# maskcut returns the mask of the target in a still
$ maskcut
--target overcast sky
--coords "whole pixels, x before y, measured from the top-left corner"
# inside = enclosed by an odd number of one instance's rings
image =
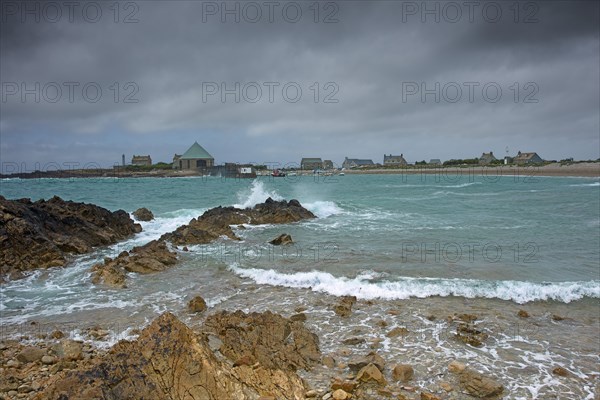
[[[151,154],[153,161],[171,162],[174,153],[181,154],[196,140],[214,156],[216,162],[299,162],[301,157],[321,157],[341,164],[345,156],[382,162],[384,153],[403,154],[408,161],[476,157],[490,150],[499,157],[520,151],[536,151],[544,159],[597,159],[600,155],[600,74],[599,7],[598,1],[470,2],[335,1],[257,2],[146,1],[121,2],[117,10],[112,1],[85,3],[2,1],[0,79],[2,84],[0,153],[5,173],[8,163],[24,163],[27,170],[47,163],[109,166],[119,162],[124,152],[129,163],[133,154]]]

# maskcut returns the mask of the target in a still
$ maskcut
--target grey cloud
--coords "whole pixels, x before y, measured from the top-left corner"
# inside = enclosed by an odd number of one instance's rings
[[[379,162],[384,152],[404,153],[409,160],[476,156],[483,151],[503,152],[505,148],[537,151],[545,158],[596,158],[600,157],[598,2],[538,1],[537,24],[513,23],[508,2],[501,2],[506,17],[493,24],[478,18],[474,21],[422,23],[417,15],[402,21],[402,2],[370,1],[337,2],[339,23],[313,23],[309,2],[299,2],[305,14],[298,23],[288,23],[278,16],[272,24],[263,18],[259,23],[221,23],[215,15],[202,23],[202,2],[139,1],[138,24],[114,23],[108,10],[100,22],[21,23],[8,18],[1,28],[1,82],[68,82],[96,82],[104,91],[98,103],[86,102],[78,91],[74,102],[16,101],[14,96],[2,103],[0,152],[3,161],[36,161],[84,158],[107,165],[119,160],[121,153],[152,153],[153,159],[168,161],[174,152],[182,152],[196,139],[221,161],[297,161],[304,156],[319,156],[341,162],[344,156],[370,157]],[[466,92],[460,102],[435,101],[430,95],[423,104],[418,94],[403,100],[402,82],[424,82],[430,88],[450,82],[480,82],[475,102],[466,101]],[[216,94],[203,101],[203,82],[225,83],[229,88],[257,81],[264,89],[260,101],[235,103],[229,94],[224,104]],[[504,90],[498,104],[482,100],[480,86],[493,81]],[[303,91],[301,100],[294,104],[282,98],[281,87],[290,81],[299,84]],[[522,103],[528,81],[538,85],[537,103]],[[326,82],[336,83],[338,103],[324,103]],[[137,85],[136,103],[123,103],[128,81]],[[265,82],[279,82],[273,103],[269,102]],[[521,100],[515,104],[510,86],[517,81]],[[117,81],[120,97],[115,103],[111,87]],[[319,102],[314,101],[313,83],[319,83]]]

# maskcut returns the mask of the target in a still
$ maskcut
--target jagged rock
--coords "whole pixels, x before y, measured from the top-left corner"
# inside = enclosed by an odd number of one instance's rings
[[[175,231],[162,235],[160,240],[167,240],[177,245],[192,244],[204,244],[212,242],[222,236],[235,240],[240,240],[234,233],[230,226],[234,225],[249,224],[253,225],[264,224],[281,224],[297,222],[306,219],[317,218],[314,214],[300,205],[297,200],[283,201],[275,201],[269,198],[264,203],[258,204],[253,208],[241,209],[233,207],[218,207],[208,210],[200,217],[191,220],[189,224],[179,227]]]
[[[503,385],[492,379],[476,371],[465,369],[459,376],[459,381],[462,388],[469,394],[478,398],[486,398],[500,395],[503,391]]]
[[[69,361],[75,361],[83,359],[83,348],[81,343],[73,340],[67,339],[63,339],[57,344],[52,347],[53,352],[59,359]]]
[[[334,305],[334,310],[336,314],[342,317],[346,317],[350,316],[353,304],[356,303],[357,299],[355,296],[343,296],[335,306]]]
[[[403,382],[407,382],[413,378],[414,374],[414,370],[412,366],[407,364],[401,364],[397,365],[393,368],[392,375],[395,380]]]
[[[177,253],[170,251],[166,243],[162,241],[154,240],[144,245],[135,247],[129,252],[125,251],[121,253],[114,259],[106,258],[103,264],[97,264],[92,267],[93,276],[92,281],[94,284],[103,283],[118,287],[125,287],[126,272],[132,272],[144,274],[159,272],[169,268],[176,264],[177,260]]]
[[[204,299],[200,296],[195,297],[189,301],[188,305],[188,309],[190,312],[197,313],[205,311],[207,309],[207,305]]]
[[[465,343],[469,344],[475,347],[482,347],[483,343],[488,337],[487,333],[484,332],[476,328],[474,324],[460,323],[457,328],[456,338],[460,340]]]
[[[32,202],[28,199],[8,200],[0,195],[0,281],[19,278],[27,271],[42,268],[65,266],[70,256],[74,254],[82,254],[90,251],[95,247],[112,244],[142,230],[141,226],[133,221],[124,210],[112,212],[104,208],[89,204],[65,201],[56,196],[51,199]]]
[[[529,318],[530,316],[530,314],[526,311],[521,309],[521,310],[518,311],[517,315],[522,318]]]
[[[232,313],[223,311],[209,316],[205,323],[205,327],[219,336],[223,343],[220,348],[221,353],[234,362],[244,356],[253,356],[263,367],[290,370],[302,369],[307,370],[320,361],[321,356],[316,335],[305,328],[302,322],[289,320],[271,312],[246,314],[241,311],[237,311]]]
[[[352,359],[348,364],[349,369],[355,373],[369,364],[374,364],[378,369],[383,370],[385,364],[385,360],[380,356],[374,352],[370,352],[369,354],[363,357]]]
[[[133,212],[134,217],[139,221],[150,221],[154,219],[154,216],[152,212],[146,208],[142,207]]]
[[[45,351],[39,348],[31,346],[23,348],[16,358],[19,362],[24,363],[28,363],[40,360],[45,355]]]
[[[338,389],[341,389],[348,393],[353,393],[356,388],[358,384],[358,382],[354,380],[345,380],[339,377],[335,377],[332,381],[331,388],[334,391]]]
[[[172,399],[236,399],[245,400],[256,399],[262,396],[298,400],[304,398],[305,389],[303,381],[293,372],[276,369],[256,368],[244,365],[233,368],[228,363],[221,361],[211,352],[202,336],[195,333],[169,313],[164,313],[142,331],[138,339],[132,342],[120,341],[103,357],[94,360],[91,365],[62,373],[50,378],[46,389],[33,399],[93,399],[107,400],[131,398],[151,400]]]
[[[386,385],[386,381],[382,373],[378,367],[373,364],[369,364],[363,368],[357,373],[356,380],[361,382],[368,383],[375,383],[379,385]]]
[[[270,241],[269,243],[276,246],[283,245],[292,244],[293,242],[291,235],[287,234],[281,234],[276,238]]]

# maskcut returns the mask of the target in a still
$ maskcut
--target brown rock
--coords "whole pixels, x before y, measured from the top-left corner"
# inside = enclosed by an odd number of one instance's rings
[[[65,336],[63,332],[59,330],[52,331],[51,338],[56,339],[61,339]]]
[[[317,217],[299,204],[298,200],[282,201],[275,201],[269,198],[264,203],[258,204],[252,209],[240,209],[232,207],[217,207],[207,211],[197,219],[192,219],[188,225],[181,226],[174,231],[161,236],[161,240],[167,240],[177,245],[192,244],[204,244],[212,242],[221,236],[226,236],[233,240],[240,240],[229,226],[233,225],[250,224],[254,225],[261,224],[285,224]]]
[[[130,219],[128,214],[122,210],[114,212],[94,205],[63,200],[58,197],[32,202],[28,199],[8,200],[0,195],[0,281],[21,278],[25,271],[44,268],[64,266],[70,255],[87,253],[95,247],[112,244],[142,230],[140,226]]]
[[[330,369],[333,369],[335,366],[336,362],[334,358],[330,356],[324,356],[322,359],[322,364]]]
[[[473,324],[462,323],[457,326],[457,331],[456,338],[463,342],[471,345],[475,347],[481,347],[486,339],[487,340],[488,336],[486,333],[476,328],[477,327]]]
[[[44,355],[41,359],[42,364],[47,365],[51,365],[55,363],[56,362],[56,358],[52,356],[46,355]]]
[[[563,377],[567,377],[570,376],[570,372],[566,369],[560,366],[556,366],[552,371],[553,374],[556,375]]]
[[[444,391],[448,392],[448,393],[453,391],[455,389],[449,383],[445,382],[441,382],[439,385]]]
[[[335,377],[332,381],[331,388],[334,391],[339,389],[343,390],[348,393],[353,393],[358,384],[358,382],[354,380],[346,380],[339,377]]]
[[[455,360],[456,361],[452,361],[448,366],[448,371],[455,374],[459,374],[463,372],[466,368],[465,364],[462,363]]]
[[[386,381],[383,375],[377,366],[373,364],[369,364],[361,369],[357,375],[356,380],[367,383],[375,383],[379,385],[386,385]]]
[[[350,399],[351,395],[346,392],[342,389],[336,389],[332,394],[332,398],[335,400],[343,400]]]
[[[562,321],[566,318],[561,316],[560,315],[554,314],[553,314],[552,316],[552,320],[557,321]]]
[[[394,328],[388,332],[386,336],[390,338],[394,338],[400,336],[404,336],[408,334],[410,332],[404,327],[396,327]]]
[[[258,368],[242,365],[234,368],[221,361],[210,351],[205,340],[176,319],[172,314],[165,313],[143,330],[138,339],[132,342],[122,341],[116,344],[106,356],[96,360],[88,366],[54,376],[44,391],[36,396],[35,400],[63,398],[67,399],[97,399],[106,400],[130,398],[151,400],[172,399],[237,399],[244,400],[257,399],[262,396],[278,399],[303,399],[305,391],[303,382],[295,373],[278,369]]]
[[[465,369],[459,376],[459,381],[462,388],[469,394],[478,398],[483,398],[497,396],[501,394],[504,389],[502,384],[473,370]]]
[[[522,318],[529,318],[530,316],[530,314],[526,311],[521,309],[521,310],[518,311],[517,315]]]
[[[139,221],[150,221],[154,219],[154,216],[152,212],[146,208],[142,207],[133,212],[134,217]]]
[[[193,313],[196,313],[203,312],[207,309],[207,305],[204,299],[200,296],[195,297],[189,301],[188,306],[188,310]]]
[[[423,400],[441,400],[441,398],[431,393],[427,392],[421,392],[420,395],[420,399]]]
[[[29,346],[22,349],[21,351],[16,357],[17,360],[22,363],[29,363],[37,361],[43,359],[41,358],[45,355],[45,351],[39,348],[31,346]]]
[[[346,317],[350,316],[353,304],[358,300],[355,296],[343,296],[339,301],[334,307],[334,310],[336,314],[342,317]]]
[[[349,369],[355,373],[369,364],[374,364],[378,369],[383,370],[385,365],[385,362],[383,358],[374,352],[370,352],[369,354],[363,357],[352,359],[348,364]]]
[[[217,335],[222,342],[220,349],[221,353],[233,361],[250,354],[265,368],[288,370],[303,369],[307,370],[321,361],[321,355],[318,345],[318,337],[304,327],[302,322],[292,321],[272,312],[246,314],[241,311],[231,312],[222,311],[218,313],[210,315],[205,322],[206,329]]]
[[[399,364],[394,367],[392,373],[393,378],[397,381],[406,382],[407,382],[413,378],[414,374],[414,370],[412,366],[407,364]]]
[[[103,264],[97,264],[92,267],[93,277],[92,281],[94,284],[103,283],[117,287],[125,287],[126,272],[132,272],[144,274],[156,273],[168,269],[177,263],[177,253],[170,251],[165,242],[154,240],[144,245],[135,247],[129,252],[123,251],[114,259],[106,258]]]
[[[365,338],[353,337],[343,340],[342,342],[344,345],[348,345],[352,346],[361,344],[365,343]]]
[[[299,314],[295,314],[290,317],[290,320],[295,321],[302,321],[300,322],[306,321],[307,318],[305,314],[303,313],[297,313]]]
[[[54,354],[56,354],[59,359],[69,361],[75,361],[83,359],[82,347],[81,343],[73,340],[67,339],[63,339],[57,344],[52,347]]]
[[[281,235],[274,239],[269,242],[271,244],[276,246],[283,245],[292,244],[293,242],[291,235],[287,234],[281,234]]]

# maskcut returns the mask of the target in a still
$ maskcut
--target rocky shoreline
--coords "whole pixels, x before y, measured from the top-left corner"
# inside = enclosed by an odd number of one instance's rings
[[[33,202],[29,199],[8,200],[0,195],[0,283],[8,279],[15,279],[23,277],[25,272],[45,268],[65,266],[73,255],[88,253],[94,248],[113,244],[141,231],[141,226],[133,221],[124,210],[112,211],[90,204],[65,201],[56,196],[48,200],[40,200]]]
[[[444,339],[470,355],[457,357],[444,353],[439,344],[420,341],[426,356],[437,359],[435,368],[425,367],[404,353],[417,339],[417,328],[407,322],[416,315],[407,310],[389,309],[375,317],[372,309],[377,303],[347,295],[334,301],[309,300],[309,294],[298,296],[277,309],[278,314],[259,304],[266,294],[257,290],[251,294],[246,287],[249,307],[239,305],[231,309],[212,309],[197,293],[188,303],[188,315],[163,313],[142,330],[132,330],[130,340],[122,340],[107,350],[95,347],[92,343],[106,340],[111,331],[101,326],[86,327],[77,333],[56,330],[35,335],[13,336],[0,342],[0,399],[108,399],[127,398],[162,399],[166,398],[213,399],[317,399],[322,400],[365,399],[496,399],[510,397],[511,377],[500,374],[475,359],[476,351],[495,352],[493,344],[499,335],[483,323],[489,316],[479,316],[480,311],[449,312],[430,309],[416,316],[426,324],[446,326],[448,335]],[[223,237],[236,241],[238,232],[247,225],[292,223],[316,217],[298,202],[269,200],[252,208],[216,207],[158,239],[124,252],[92,267],[94,283],[126,288],[128,274],[168,273],[189,245],[210,243]],[[1,229],[28,223],[36,239],[55,247],[55,228],[68,224],[73,237],[110,238],[118,236],[98,221],[117,221],[135,231],[135,223],[123,212],[112,213],[98,207],[55,199],[47,201],[3,200]],[[545,366],[551,376],[564,381],[578,379],[582,384],[591,385],[562,366],[550,364]],[[52,224],[34,225],[44,221],[29,214],[53,209]],[[293,239],[284,233],[271,244],[284,246]],[[520,310],[511,316],[523,320],[533,319],[526,310]],[[326,315],[327,331],[314,322],[318,315]],[[135,213],[145,219],[152,219],[151,211],[139,209]],[[566,317],[552,314],[551,324],[562,324]],[[90,228],[99,226],[104,234],[94,236]],[[93,250],[94,240],[81,250]],[[392,354],[387,351],[389,347],[401,349]],[[79,224],[86,228],[82,232],[75,228]],[[538,318],[528,326],[543,322]],[[4,241],[17,239],[9,235]]]
[[[411,364],[389,364],[377,351],[380,343],[372,343],[372,351],[352,350],[348,362],[337,361],[334,355],[322,353],[319,346],[320,338],[304,326],[305,316],[299,308],[289,319],[270,312],[252,313],[220,311],[207,316],[202,326],[194,331],[170,313],[163,313],[139,333],[135,340],[122,340],[105,352],[80,341],[65,338],[63,332],[57,331],[39,338],[34,345],[12,340],[0,342],[0,399],[114,399],[118,398],[145,399],[183,398],[196,399],[320,399],[324,400],[365,399],[425,399],[429,400],[471,398],[499,399],[507,394],[501,381],[479,372],[456,360],[448,360],[443,383],[428,387],[420,383]],[[328,385],[315,385],[301,376],[303,371],[320,368],[329,380]],[[98,339],[109,334],[98,326],[86,330],[87,337]],[[346,341],[345,346],[349,349],[357,344]],[[456,316],[468,320],[473,316]],[[339,310],[339,303],[331,308]],[[397,333],[390,329],[391,337]]]

